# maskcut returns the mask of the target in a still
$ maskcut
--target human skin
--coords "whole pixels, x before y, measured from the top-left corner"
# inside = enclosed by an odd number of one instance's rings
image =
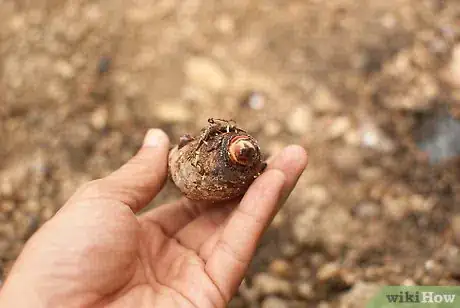
[[[152,129],[147,134],[141,149],[130,161],[109,176],[83,185],[54,216],[37,231],[27,243],[17,260],[0,292],[0,307],[169,307],[225,307],[235,293],[255,252],[258,241],[276,213],[293,188],[307,164],[307,155],[301,146],[290,146],[269,160],[267,170],[254,182],[241,200],[217,204],[193,201],[183,198],[173,203],[162,205],[140,215],[135,215],[152,200],[161,189],[167,177],[168,137],[160,130]]]

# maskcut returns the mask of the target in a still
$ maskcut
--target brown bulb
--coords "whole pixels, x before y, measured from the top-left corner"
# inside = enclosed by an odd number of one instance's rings
[[[230,200],[244,194],[253,181],[262,173],[266,165],[262,159],[260,150],[256,139],[240,128],[232,121],[210,119],[208,126],[203,128],[197,136],[184,135],[180,140],[179,145],[172,149],[169,156],[169,169],[171,178],[177,187],[189,198],[195,200],[218,201]]]

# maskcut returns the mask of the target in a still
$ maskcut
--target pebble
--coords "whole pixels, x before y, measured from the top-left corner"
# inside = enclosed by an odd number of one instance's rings
[[[9,223],[5,224],[0,224],[0,238],[6,239],[12,241],[10,240],[15,240],[15,231],[14,226],[12,223]]]
[[[281,245],[280,250],[284,257],[289,258],[293,257],[294,256],[300,252],[300,247],[297,245],[289,241],[285,241],[280,244]]]
[[[451,86],[458,88],[460,88],[460,44],[456,44],[458,45],[455,45],[452,51],[452,57],[444,73],[444,78],[445,78],[447,82],[449,82]]]
[[[313,107],[315,112],[322,113],[339,113],[342,109],[342,104],[337,98],[327,87],[323,86],[318,86],[314,91],[313,96],[311,100],[311,103]]]
[[[57,102],[62,103],[67,102],[69,94],[67,90],[66,92],[66,87],[63,85],[61,81],[55,80],[51,80],[48,84],[46,88],[46,92],[49,98]]]
[[[221,32],[225,34],[230,34],[234,32],[235,26],[235,22],[231,16],[224,14],[217,19],[215,23],[216,23],[216,28]]]
[[[408,203],[409,202],[413,211],[424,213],[431,213],[431,211],[437,203],[438,201],[436,197],[425,197],[419,194],[414,194],[409,197]]]
[[[107,108],[103,107],[99,107],[101,108],[98,108],[94,111],[93,112],[91,116],[91,123],[93,127],[97,130],[101,130],[105,128],[107,126],[109,114]]]
[[[155,114],[158,118],[160,120],[166,123],[174,124],[187,122],[192,119],[193,114],[190,107],[186,108],[188,107],[183,103],[178,101],[165,101],[158,104],[155,109]]]
[[[42,221],[46,221],[50,219],[50,218],[54,216],[55,212],[55,210],[53,208],[49,207],[44,207],[41,212],[40,218]]]
[[[311,185],[309,190],[305,192],[305,196],[307,201],[315,205],[322,206],[322,205],[326,205],[332,201],[331,196],[328,190],[324,185],[318,184],[313,184],[315,185]]]
[[[55,70],[57,74],[61,77],[65,79],[71,79],[75,77],[75,70],[72,65],[68,62],[63,60],[57,60],[55,64]]]
[[[11,182],[6,179],[1,179],[0,182],[0,193],[4,198],[8,198],[12,196],[13,194],[13,186]]]
[[[41,206],[40,208],[40,203],[36,200],[28,200],[22,207],[25,212],[29,214],[34,214],[40,212]]]
[[[312,123],[313,116],[311,110],[304,106],[302,107],[298,107],[289,114],[286,119],[286,124],[287,128],[292,134],[300,136],[310,131]]]
[[[292,226],[292,230],[294,237],[298,243],[310,245],[313,245],[317,243],[319,239],[317,224],[320,218],[320,212],[317,208],[309,207],[300,215],[295,218]]]
[[[361,145],[365,147],[371,148],[385,153],[389,153],[395,150],[396,146],[394,142],[378,127],[374,124],[366,121],[362,123],[360,131],[361,139]]]
[[[354,212],[355,212],[357,217],[362,218],[375,218],[379,216],[381,211],[379,205],[373,202],[369,201],[364,201],[360,203],[355,207]]]
[[[266,100],[267,100],[265,95],[259,92],[253,91],[251,91],[251,92],[244,96],[244,97],[241,103],[243,106],[247,106],[252,109],[255,110],[262,110],[266,104]]]
[[[292,273],[292,269],[291,264],[287,261],[283,259],[275,259],[270,263],[269,268],[269,272],[274,275],[280,277],[287,277],[291,275]]]
[[[346,173],[354,173],[358,171],[363,163],[363,159],[362,152],[358,149],[350,147],[343,147],[335,150],[332,154],[332,160],[335,167],[339,170]]]
[[[322,266],[318,271],[316,275],[317,279],[321,281],[325,281],[333,279],[339,276],[340,274],[340,267],[337,263],[333,262],[332,263],[328,263]]]
[[[334,119],[327,128],[327,132],[326,132],[328,139],[334,139],[342,137],[351,127],[351,122],[348,116],[339,116]]]
[[[359,308],[363,307],[363,303],[367,303],[380,291],[382,286],[372,283],[358,281],[353,287],[340,298],[340,308]]]
[[[292,285],[287,281],[283,279],[278,278],[266,273],[259,273],[254,277],[253,282],[253,287],[263,296],[277,294],[277,295],[290,296],[292,295]]]
[[[314,292],[313,287],[310,283],[306,282],[302,282],[298,284],[296,289],[299,296],[305,299],[310,299],[314,298]]]
[[[396,220],[394,221],[399,221],[403,219],[410,211],[410,206],[408,203],[407,198],[403,197],[396,197],[389,195],[391,194],[387,194],[383,196],[382,200],[383,208],[385,212],[390,218]]]
[[[15,208],[15,203],[13,201],[9,200],[5,200],[0,203],[0,212],[7,214],[7,213],[11,213]]]
[[[186,62],[184,70],[187,78],[191,83],[195,85],[211,91],[216,92],[223,90],[227,86],[228,78],[220,66],[214,61],[210,59],[201,57],[192,57]]]
[[[444,271],[443,266],[438,262],[431,259],[429,260],[427,260],[424,264],[425,270],[429,273],[430,277],[435,278],[440,278],[442,275]]]
[[[0,238],[0,255],[3,256],[6,254],[10,247],[11,246],[10,241],[7,240],[3,238]]]
[[[289,307],[288,303],[284,300],[278,297],[272,296],[270,296],[266,298],[262,301],[261,308],[289,308]]]

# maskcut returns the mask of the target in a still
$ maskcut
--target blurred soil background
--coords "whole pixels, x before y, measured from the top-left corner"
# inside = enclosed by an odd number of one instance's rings
[[[259,139],[267,156],[275,153],[287,144],[298,143],[308,148],[311,163],[292,195],[267,232],[245,280],[230,307],[282,308],[287,307],[364,307],[366,301],[382,284],[431,285],[460,284],[460,158],[460,0],[290,0],[242,1],[166,0],[0,0],[0,261],[3,279],[29,236],[52,215],[82,183],[106,175],[128,160],[139,147],[148,127],[161,127],[176,141],[184,133],[197,133],[209,117],[232,119]],[[178,194],[170,182],[155,204],[176,198]]]

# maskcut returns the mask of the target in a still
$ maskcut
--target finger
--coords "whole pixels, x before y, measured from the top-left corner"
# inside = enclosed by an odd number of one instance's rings
[[[270,221],[274,211],[276,211],[278,201],[281,195],[281,191],[285,181],[285,176],[280,170],[269,170],[259,177],[252,185],[244,197],[240,204],[224,229],[222,235],[216,244],[210,257],[206,264],[205,269],[213,281],[219,288],[226,299],[230,299],[234,293],[247,268],[257,244],[259,238]]]
[[[305,150],[298,146],[290,146],[285,149],[270,162],[270,168],[254,182],[244,197],[240,205],[231,217],[219,238],[212,237],[201,249],[200,254],[206,259],[206,250],[212,249],[206,265],[206,271],[227,299],[231,298],[237,288],[254,253],[257,243],[266,227],[274,216],[281,202],[293,188],[307,164],[307,156]]]
[[[105,178],[91,182],[84,187],[77,196],[81,198],[102,198],[115,200],[129,206],[133,212],[137,212],[149,203],[153,198],[161,189],[167,177],[167,161],[169,144],[169,140],[166,134],[162,131],[158,129],[152,129],[147,132],[142,146],[138,153],[123,166]]]
[[[285,201],[291,192],[294,188],[299,178],[306,167],[308,163],[308,156],[304,148],[298,145],[290,145],[285,148],[278,154],[270,158],[267,163],[267,170],[273,169],[277,169],[283,172],[286,176],[286,182],[283,187],[282,198],[282,202],[280,202],[280,206]]]

